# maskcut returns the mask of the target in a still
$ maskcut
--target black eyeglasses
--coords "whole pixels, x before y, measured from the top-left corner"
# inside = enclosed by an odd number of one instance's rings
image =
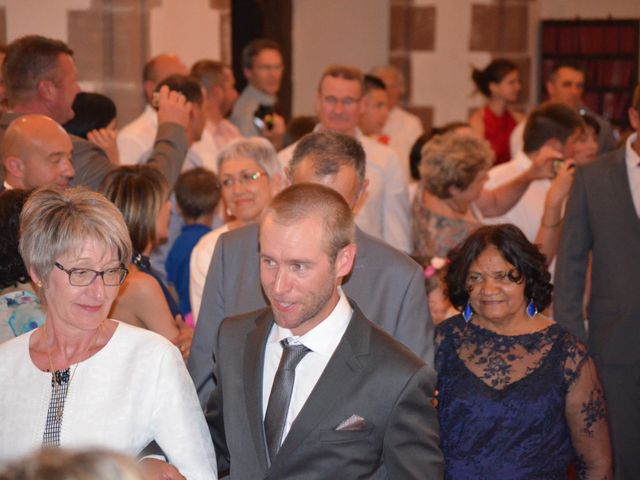
[[[118,286],[123,283],[128,273],[128,269],[121,266],[103,271],[98,271],[85,268],[78,268],[66,269],[59,263],[55,261],[54,265],[61,270],[68,274],[69,282],[72,286],[86,286],[91,285],[98,275],[101,277],[105,286]]]

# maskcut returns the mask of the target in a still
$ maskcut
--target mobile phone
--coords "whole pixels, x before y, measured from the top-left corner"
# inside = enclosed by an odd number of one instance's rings
[[[554,159],[552,163],[553,173],[554,171],[554,176],[558,176],[557,175],[564,161],[563,157],[559,159]]]

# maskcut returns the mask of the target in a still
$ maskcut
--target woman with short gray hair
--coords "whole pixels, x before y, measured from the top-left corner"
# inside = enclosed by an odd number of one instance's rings
[[[203,236],[193,249],[190,261],[190,300],[194,321],[197,321],[204,285],[217,240],[223,233],[258,221],[264,209],[270,201],[285,185],[283,170],[274,148],[268,140],[258,137],[236,139],[220,152],[217,159],[221,193],[227,210],[228,220],[223,226]]]
[[[100,446],[136,456],[146,445],[155,440],[179,470],[190,479],[216,479],[215,454],[195,390],[179,352],[169,341],[154,333],[108,318],[109,311],[127,274],[132,248],[127,227],[119,210],[102,195],[80,188],[67,189],[43,188],[33,193],[26,202],[21,215],[20,252],[46,309],[46,317],[43,326],[0,345],[0,422],[0,463],[14,460],[42,447],[57,446]]]

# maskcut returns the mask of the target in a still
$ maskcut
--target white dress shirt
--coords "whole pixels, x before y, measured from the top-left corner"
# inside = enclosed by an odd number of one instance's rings
[[[272,387],[282,354],[282,348],[280,341],[287,338],[293,338],[293,344],[302,344],[310,350],[296,367],[294,384],[282,440],[284,441],[294,421],[304,405],[331,358],[343,336],[352,317],[353,311],[344,293],[339,289],[340,297],[336,306],[326,319],[304,335],[299,337],[295,336],[290,330],[282,328],[274,323],[269,334],[266,345],[263,369],[263,394],[262,403],[263,421],[265,416]]]
[[[547,179],[533,180],[526,191],[515,205],[506,213],[497,217],[484,217],[484,223],[491,224],[512,223],[522,230],[529,241],[534,242],[541,223],[547,193],[552,182]],[[508,162],[498,165],[489,170],[489,179],[485,185],[486,190],[492,190],[508,182],[527,170],[531,166],[531,161],[525,153],[520,150],[513,159]]]
[[[365,151],[366,159],[366,177],[369,181],[368,186],[355,213],[356,224],[365,232],[388,243],[392,246],[405,252],[410,252],[412,247],[410,223],[410,210],[407,179],[398,163],[397,155],[389,148],[365,136],[357,129],[355,138],[360,141]],[[283,167],[287,168],[297,142],[278,152],[278,157]],[[321,125],[317,125],[314,131],[318,131]]]
[[[238,128],[226,119],[222,119],[216,126],[208,120],[207,121],[200,140],[192,145],[191,150],[196,155],[187,156],[187,160],[199,160],[201,163],[197,165],[185,163],[185,167],[188,169],[196,167],[203,167],[217,173],[217,156],[222,149],[232,141],[242,136]]]
[[[158,129],[157,112],[150,105],[146,105],[141,115],[128,124],[121,128],[117,136],[117,144],[121,165],[133,165],[143,163],[145,158],[149,156]]]
[[[625,156],[627,169],[630,185],[631,194],[637,215],[640,217],[640,156],[632,147],[633,143],[635,143],[639,133],[633,133],[627,140],[625,150]]]
[[[230,230],[227,223],[220,227],[206,234],[201,238],[193,249],[190,257],[189,284],[189,291],[190,301],[194,323],[197,322],[199,311],[202,301],[202,297],[207,275],[209,270],[215,248],[219,237]]]
[[[118,134],[116,139],[121,165],[133,165],[146,163],[152,152],[158,128],[158,122],[157,113],[150,105],[146,105],[142,114],[121,129]],[[183,171],[188,170],[196,166],[201,166],[203,163],[197,152],[190,148],[187,153],[183,167]]]
[[[388,146],[398,154],[398,160],[407,180],[410,181],[409,154],[416,140],[424,131],[422,123],[418,117],[396,106],[390,112],[382,133],[389,138]]]

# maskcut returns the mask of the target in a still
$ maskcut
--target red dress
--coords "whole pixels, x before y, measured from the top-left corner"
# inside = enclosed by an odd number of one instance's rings
[[[489,107],[484,107],[482,116],[484,125],[484,136],[489,142],[496,155],[496,160],[495,165],[509,161],[511,159],[510,148],[510,134],[517,124],[516,120],[509,110],[506,109],[501,116],[497,116]]]

